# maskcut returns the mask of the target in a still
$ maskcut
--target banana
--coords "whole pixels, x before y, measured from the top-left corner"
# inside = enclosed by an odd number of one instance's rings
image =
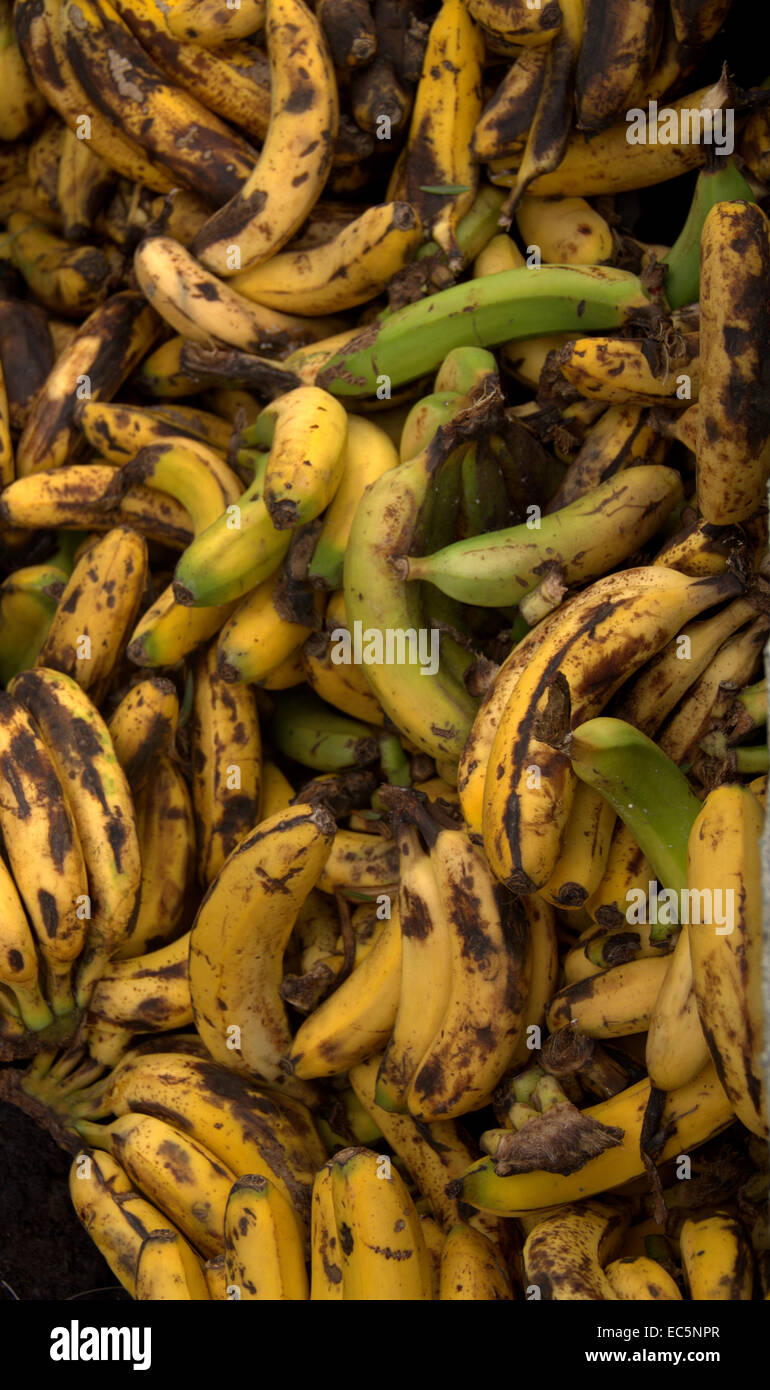
[[[0,354],[11,429],[20,432],[28,420],[34,399],[52,366],[55,354],[48,317],[41,307],[9,295],[0,300]],[[5,445],[4,468],[8,471],[10,466]],[[11,480],[4,478],[4,486]]]
[[[767,1123],[762,1070],[763,1026],[761,991],[761,949],[760,838],[763,832],[764,811],[761,802],[748,788],[728,783],[709,793],[690,833],[687,858],[687,888],[703,905],[705,889],[711,896],[699,910],[699,924],[689,933],[693,976],[698,1012],[714,1064],[737,1117],[753,1133],[767,1138]]]
[[[465,394],[453,389],[447,389],[433,392],[423,397],[412,406],[404,422],[399,443],[399,458],[402,463],[410,461],[431,443],[440,427],[449,423],[458,412],[467,405]]]
[[[174,591],[178,606],[190,609],[189,617],[194,622],[196,609],[231,604],[277,570],[288,548],[291,537],[288,532],[276,529],[266,505],[264,492],[268,456],[263,454],[252,483],[228,509],[199,534],[180,559],[175,572]]]
[[[450,932],[430,855],[424,848],[416,826],[408,822],[396,824],[396,838],[400,859],[398,895],[401,930],[401,985],[393,1031],[380,1062],[375,1093],[376,1104],[389,1111],[406,1112],[409,1086],[420,1062],[441,1024],[450,997],[452,964]],[[424,983],[427,978],[431,980],[430,996],[426,1001]]]
[[[107,161],[91,148],[88,141],[80,139],[67,125],[63,132],[57,182],[57,198],[61,214],[63,235],[69,241],[81,241],[86,239],[115,182],[115,173]]]
[[[105,1066],[114,1066],[129,1046],[135,1033],[163,1032],[186,1027],[193,1020],[188,976],[189,932],[176,941],[151,952],[125,960],[113,961],[102,972],[89,1002],[87,1037],[90,1054]]]
[[[227,1301],[228,1297],[224,1265],[226,1260],[223,1254],[211,1260],[206,1261],[204,1266],[206,1281],[210,1299],[217,1301]]]
[[[590,1118],[623,1130],[622,1142],[588,1161],[570,1176],[538,1170],[499,1179],[494,1172],[494,1159],[482,1159],[472,1166],[457,1185],[456,1195],[473,1206],[505,1216],[512,1216],[546,1207],[578,1201],[620,1186],[644,1173],[644,1164],[640,1149],[642,1125],[650,1094],[650,1079],[645,1079],[584,1111]],[[732,1110],[713,1067],[709,1065],[694,1080],[666,1096],[659,1132],[668,1136],[656,1160],[661,1162],[704,1142],[731,1122]]]
[[[633,725],[649,736],[655,735],[668,716],[708,667],[723,643],[755,616],[756,610],[747,600],[738,599],[709,618],[689,624],[651,661],[646,664],[635,678],[623,686],[613,706],[615,716]]]
[[[308,637],[300,650],[301,676],[321,699],[339,711],[371,725],[382,725],[385,717],[360,666],[337,661],[340,651],[339,643],[343,642],[349,648],[351,637],[346,625],[334,625],[329,632],[315,633]]]
[[[396,1016],[401,980],[401,932],[399,912],[396,903],[392,901],[389,915],[379,926],[371,948],[362,961],[332,994],[303,1021],[288,1049],[288,1059],[293,1074],[302,1079],[332,1076],[349,1070],[379,1051],[390,1036]]]
[[[182,773],[171,757],[156,753],[153,760],[153,777],[133,792],[142,870],[139,904],[135,922],[115,956],[115,960],[123,960],[160,948],[175,935],[184,913],[186,898],[194,876],[196,843],[192,800]]]
[[[286,697],[276,706],[270,726],[271,742],[277,750],[305,766],[320,772],[331,772],[368,765],[377,759],[379,748],[373,729],[357,721],[344,717],[307,692],[299,691],[294,695]]]
[[[134,793],[144,785],[154,770],[158,759],[172,753],[179,719],[179,701],[173,683],[165,677],[150,676],[133,684],[116,707],[108,722],[108,730],[119,762]]]
[[[344,450],[342,479],[327,510],[308,570],[308,578],[319,587],[335,590],[342,584],[344,558],[356,510],[366,488],[399,462],[398,453],[394,444],[376,423],[360,416],[350,415],[347,419],[347,430]]]
[[[755,201],[751,186],[737,167],[733,159],[720,158],[699,171],[687,219],[679,236],[663,259],[665,270],[664,290],[667,302],[672,309],[697,301],[699,297],[700,275],[700,246],[705,220],[710,210],[716,203],[741,199],[751,202]]]
[[[617,1296],[602,1267],[607,1258],[617,1253],[627,1220],[621,1209],[597,1202],[589,1202],[579,1205],[569,1205],[535,1225],[525,1241],[523,1253],[525,1277],[529,1288],[538,1288],[541,1298],[553,1300],[615,1300]]]
[[[128,1112],[106,1126],[82,1120],[76,1122],[77,1132],[94,1148],[106,1150],[152,1203],[156,1204],[202,1255],[211,1258],[223,1252],[225,1210],[230,1189],[236,1180],[235,1174],[201,1145],[159,1117]]]
[[[124,1114],[129,1111],[161,1112],[169,1122],[198,1141],[240,1177],[251,1174],[267,1177],[290,1201],[302,1222],[309,1221],[311,1192],[314,1175],[325,1157],[309,1111],[299,1102],[250,1085],[245,1079],[203,1057],[160,1052],[128,1055],[112,1075],[105,1096],[105,1113]]]
[[[429,32],[420,80],[417,87],[405,154],[397,179],[407,201],[416,208],[420,221],[429,229],[434,240],[448,257],[451,268],[463,263],[456,239],[457,224],[473,203],[478,183],[478,166],[472,156],[471,141],[481,110],[481,74],[484,51],[482,35],[461,0],[444,0]]]
[[[69,460],[79,442],[79,431],[74,417],[80,398],[101,399],[111,397],[149,349],[156,332],[157,319],[142,295],[134,291],[123,291],[109,297],[86,318],[69,346],[59,357],[45,381],[36,400],[36,406],[17,444],[16,455],[17,476],[21,478],[44,469],[57,468]]]
[[[693,1079],[708,1063],[710,1054],[700,1021],[694,987],[690,940],[690,924],[683,923],[650,1017],[645,1050],[645,1062],[651,1083],[657,1090],[671,1091]]]
[[[266,8],[265,0],[240,0],[239,6],[221,6],[217,0],[174,0],[165,13],[166,23],[170,33],[182,39],[189,39],[203,48],[217,48],[233,40],[247,37],[260,31],[265,23]]]
[[[10,410],[4,372],[0,358],[0,491],[13,482],[15,475],[14,449],[10,426]]]
[[[264,820],[285,809],[291,804],[294,796],[294,789],[286,777],[273,761],[263,760],[261,787],[260,810],[260,820]]]
[[[225,683],[217,669],[217,648],[213,645],[198,657],[194,669],[194,689],[190,731],[193,801],[195,812],[199,880],[207,888],[214,880],[231,852],[247,832],[258,823],[260,798],[261,742],[257,710],[252,693],[244,685]]]
[[[406,1100],[408,1111],[420,1120],[451,1118],[484,1105],[508,1064],[525,1022],[531,963],[529,921],[517,900],[506,900],[495,884],[481,853],[472,845],[464,831],[439,828],[430,852],[450,933],[451,981],[443,1017],[410,1082]]]
[[[384,1169],[381,1156],[363,1147],[340,1150],[331,1160],[333,1210],[338,1237],[342,1275],[343,1299],[359,1301],[408,1300],[426,1301],[432,1298],[430,1264],[418,1214],[401,1176],[388,1162]]]
[[[576,64],[580,53],[584,18],[584,0],[560,0],[562,24],[548,49],[538,100],[528,131],[519,166],[500,213],[500,226],[507,226],[514,210],[527,189],[534,193],[533,181],[557,168],[562,162],[570,133]]]
[[[550,1003],[546,1020],[550,1032],[569,1025],[576,1026],[578,1032],[589,1037],[606,1038],[621,1037],[647,1030],[657,998],[664,983],[669,964],[668,957],[644,957],[611,967],[557,991]]]
[[[14,571],[0,586],[0,684],[5,686],[18,671],[34,665],[57,609],[59,598],[67,582],[69,571],[53,563],[46,563],[38,566],[24,566]]]
[[[586,398],[616,404],[654,405],[660,400],[697,398],[700,378],[699,334],[693,333],[681,335],[679,351],[663,353],[662,362],[652,367],[649,360],[649,349],[644,341],[609,337],[579,338],[566,345],[557,355],[562,376]]]
[[[658,575],[664,571],[637,567],[597,581],[571,604],[566,617],[549,631],[517,683],[500,719],[493,743],[485,785],[484,842],[486,855],[495,876],[515,890],[530,892],[542,886],[553,872],[576,785],[567,756],[538,738],[539,720],[550,702],[549,687],[557,669],[569,687],[572,724],[597,713],[622,682],[669,641],[682,623],[719,599],[733,595],[737,586],[728,576],[698,581],[668,570],[661,585]],[[593,640],[588,644],[579,639],[590,630]]]
[[[265,25],[266,43],[270,65],[270,126],[260,156],[238,193],[205,223],[192,242],[191,251],[208,270],[227,276],[265,261],[292,237],[315,204],[329,172],[338,125],[338,105],[336,81],[328,48],[318,21],[301,0],[268,0]],[[287,188],[286,170],[292,170],[291,186]]]
[[[335,826],[328,812],[320,806],[312,808],[301,803],[264,821],[241,841],[226,862],[204,900],[191,930],[189,975],[196,1026],[213,1057],[233,1069],[273,1081],[281,1080],[280,1058],[292,1046],[287,1017],[279,993],[283,956],[300,905],[312,888],[328,856]],[[254,940],[253,921],[263,921],[259,939]]]
[[[71,977],[74,965],[83,948],[88,925],[84,910],[88,893],[86,868],[77,818],[64,791],[56,755],[48,746],[21,700],[7,692],[0,692],[0,824],[9,865],[45,964],[44,993],[55,1015],[67,1015],[74,1007]]]
[[[119,277],[120,269],[117,258],[95,246],[74,246],[47,230],[25,212],[12,213],[7,222],[12,261],[26,282],[34,297],[53,313],[81,319],[98,306],[114,286]]]
[[[362,832],[339,829],[336,834],[327,860],[318,882],[319,889],[331,895],[338,893],[355,897],[361,894],[371,895],[394,888],[399,878],[399,861],[397,847],[391,839],[381,835],[373,835]]]
[[[39,964],[36,945],[15,882],[4,861],[0,859],[0,981],[5,989],[10,990],[25,1028],[35,1032],[45,1028],[54,1021],[54,1016],[41,991]]]
[[[440,1284],[439,1297],[441,1301],[512,1301],[514,1297],[511,1281],[492,1242],[483,1233],[464,1223],[458,1223],[450,1228],[444,1237],[440,1259]]]
[[[87,937],[77,970],[76,995],[80,1007],[87,1005],[92,988],[132,925],[141,878],[140,854],[130,790],[111,743],[107,727],[86,694],[68,675],[41,668],[20,674],[12,683],[12,690],[36,722],[49,749],[51,760],[64,787],[83,849],[88,877]]]
[[[713,722],[723,718],[729,707],[733,691],[749,681],[755,672],[766,639],[769,623],[763,614],[731,637],[720,647],[703,673],[678,706],[660,734],[658,740],[660,748],[677,763],[683,763]]]
[[[126,652],[129,660],[140,666],[173,666],[217,633],[235,608],[235,602],[198,609],[191,609],[176,602],[170,585],[145,613],[134,630]]]
[[[139,44],[108,0],[62,0],[59,11],[60,34],[64,52],[78,82],[96,107],[155,162],[168,171],[175,183],[180,181],[217,206],[238,192],[250,175],[255,152],[194,97],[168,81]]]
[[[113,507],[112,491],[117,470],[113,464],[66,465],[17,479],[0,494],[0,523],[12,526],[45,526],[51,528],[106,530],[123,521],[146,536],[176,548],[184,547],[191,537],[189,515],[175,500],[140,486],[131,486]]]
[[[750,1300],[752,1295],[753,1263],[751,1251],[740,1223],[727,1214],[719,1213],[699,1219],[689,1218],[684,1222],[680,1234],[682,1266],[691,1301]]]
[[[417,210],[408,202],[390,202],[370,207],[320,246],[280,253],[234,277],[230,284],[245,299],[288,314],[298,313],[319,316],[339,313],[373,299],[386,288],[392,277],[410,261],[422,238],[422,229]]]
[[[90,149],[121,176],[161,193],[168,193],[176,182],[170,172],[148,158],[140,143],[136,143],[123,132],[120,121],[114,123],[91,103],[68,58],[59,28],[61,0],[19,0],[14,9],[14,21],[20,47],[39,90],[79,140],[87,140]]]
[[[0,79],[4,96],[3,108],[0,117],[0,140],[12,142],[24,137],[39,123],[47,109],[44,95],[37,88],[27,67],[13,28],[13,0],[3,0],[0,10]]]
[[[249,47],[232,49],[215,46],[215,51],[206,51],[197,41],[188,43],[183,35],[173,36],[167,23],[172,17],[172,11],[163,7],[157,0],[117,0],[115,9],[149,56],[176,86],[186,89],[203,106],[227,122],[241,127],[250,138],[260,142],[264,140],[269,124],[269,85],[266,56],[262,50]],[[200,226],[210,212],[204,203]],[[227,9],[228,19],[236,11]]]
[[[519,155],[536,110],[542,86],[548,54],[544,46],[522,49],[509,67],[499,86],[485,106],[473,132],[472,146],[475,157],[481,162]]]
[[[188,1242],[177,1232],[158,1230],[147,1235],[142,1242],[137,1259],[135,1297],[137,1301],[208,1301],[210,1297],[203,1263]]]
[[[428,580],[454,599],[497,608],[515,604],[536,586],[546,564],[559,566],[566,584],[594,578],[621,563],[656,532],[682,495],[681,479],[673,470],[661,466],[645,465],[625,470],[622,475],[598,486],[564,508],[540,518],[536,530],[529,522],[458,542],[426,557],[396,556],[392,562],[399,578]]]
[[[627,1301],[663,1300],[668,1301],[681,1300],[682,1296],[675,1281],[661,1264],[646,1255],[635,1256],[621,1256],[605,1266],[604,1274],[617,1299]]]
[[[548,881],[541,890],[539,895],[556,907],[571,909],[582,907],[601,882],[607,863],[615,820],[615,809],[593,788],[581,783],[575,794],[558,860]]]
[[[541,262],[574,265],[596,265],[613,260],[614,244],[611,230],[605,219],[582,198],[541,199],[526,194],[516,208],[516,220],[518,229],[526,248],[539,247]]]
[[[334,1212],[332,1189],[332,1162],[326,1162],[316,1175],[313,1188],[312,1203],[310,1273],[310,1301],[337,1301],[343,1299],[341,1258]]]
[[[663,13],[653,0],[645,0],[633,6],[607,6],[603,0],[586,0],[582,43],[576,72],[575,87],[577,128],[586,131],[601,130],[624,117],[637,84],[643,84],[654,68],[662,36]]]
[[[679,43],[700,46],[706,43],[718,32],[732,7],[733,0],[671,0],[671,10],[675,34]]]
[[[77,1154],[70,1168],[69,1190],[76,1214],[116,1277],[132,1298],[136,1296],[136,1271],[138,1258],[143,1242],[151,1233],[159,1231],[174,1233],[174,1228],[164,1215],[136,1192],[121,1165],[107,1153],[88,1149]]]
[[[134,254],[134,269],[139,285],[151,306],[175,331],[184,335],[185,339],[204,344],[220,342],[254,352],[277,352],[329,334],[338,327],[338,321],[298,318],[251,301],[201,266],[185,248],[169,236],[151,236],[142,241]]]
[[[123,527],[111,530],[89,547],[75,566],[60,599],[58,607],[37,659],[36,665],[64,672],[89,693],[94,704],[100,704],[108,690],[121,657],[127,636],[134,624],[147,579],[148,566],[146,541],[138,532]]]
[[[333,356],[317,375],[317,384],[338,396],[373,396],[386,376],[392,390],[436,369],[452,348],[470,345],[485,347],[546,333],[620,328],[645,302],[638,277],[612,267],[571,267],[541,266],[534,276],[526,266],[438,291],[429,298],[400,308],[373,323]]]
[[[715,204],[705,220],[701,242],[701,378],[702,390],[697,421],[696,470],[698,508],[706,521],[724,526],[747,519],[765,500],[765,486],[770,468],[770,412],[759,385],[764,357],[761,345],[770,333],[770,318],[764,288],[770,275],[770,233],[765,215],[756,205],[739,200]]]
[[[279,1189],[264,1176],[251,1175],[240,1178],[235,1182],[228,1198],[224,1216],[225,1270],[228,1288],[238,1288],[240,1300],[271,1301],[296,1301],[310,1298],[303,1244],[293,1210]]]
[[[255,427],[258,446],[269,449],[264,488],[264,501],[274,526],[280,530],[311,521],[322,512],[333,498],[342,479],[345,463],[344,451],[347,433],[347,416],[339,402],[318,387],[300,387],[268,405],[261,413]]]
[[[588,426],[583,444],[569,465],[561,483],[548,504],[547,512],[556,511],[573,502],[592,489],[628,467],[643,462],[649,464],[663,464],[670,444],[656,431],[643,407],[631,405],[614,405],[608,407],[595,422]]]

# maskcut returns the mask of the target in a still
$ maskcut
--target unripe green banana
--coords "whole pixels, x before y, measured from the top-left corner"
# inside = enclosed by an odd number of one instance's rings
[[[362,722],[344,716],[309,691],[292,689],[283,693],[274,713],[270,728],[271,742],[276,749],[305,766],[321,772],[331,772],[369,764],[377,759],[379,748],[377,731]]]
[[[447,354],[437,373],[434,385],[434,392],[455,391],[465,396],[474,387],[480,384],[485,377],[497,375],[497,365],[493,354],[482,348],[474,346],[467,346],[454,349]]]
[[[575,773],[584,782],[600,791],[628,827],[664,888],[680,894],[687,889],[687,843],[691,828],[702,806],[682,771],[652,740],[625,721],[609,717],[599,717],[580,724],[569,737],[569,753]],[[651,939],[664,939],[670,929],[661,924],[651,932]]]
[[[676,309],[686,304],[695,303],[699,297],[701,232],[709,211],[717,202],[738,199],[755,202],[756,198],[750,185],[731,158],[726,161],[718,158],[713,166],[706,167],[699,172],[691,205],[682,231],[663,260],[666,271],[664,286],[666,298],[671,308]]]
[[[649,306],[638,277],[611,267],[545,266],[519,268],[454,286],[392,312],[386,311],[332,358],[317,377],[317,384],[337,396],[373,396],[385,377],[391,390],[435,370],[451,349],[475,344],[490,346],[527,337],[571,331],[587,332],[620,327],[642,308]]]
[[[253,481],[234,506],[230,507],[189,545],[178,562],[174,582],[174,595],[177,602],[186,606],[201,607],[217,606],[243,596],[275,570],[288,550],[292,532],[288,530],[279,531],[274,528],[263,497],[268,453],[259,456]]]
[[[496,607],[516,604],[541,581],[546,563],[560,566],[566,584],[600,576],[622,562],[657,531],[682,494],[681,478],[675,471],[661,465],[644,465],[624,471],[558,511],[534,518],[537,528],[528,523],[460,541],[430,556],[394,557],[395,572],[403,579],[427,579],[445,593],[465,603]]]

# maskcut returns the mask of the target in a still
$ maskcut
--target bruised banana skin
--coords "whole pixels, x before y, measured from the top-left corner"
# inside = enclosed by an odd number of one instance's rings
[[[391,1299],[428,1300],[432,1298],[430,1264],[418,1215],[404,1182],[397,1170],[392,1168],[387,1176],[382,1173],[380,1155],[362,1148],[340,1150],[331,1160],[333,1208],[340,1246],[344,1300],[379,1301]]]
[[[133,789],[138,838],[140,843],[142,877],[137,915],[131,930],[116,954],[115,960],[127,959],[162,946],[175,935],[184,913],[186,897],[194,877],[195,863],[195,828],[192,801],[187,784],[176,762],[169,756],[156,754],[153,761],[153,775],[137,790]]]
[[[654,66],[662,33],[662,13],[654,0],[643,0],[639,3],[608,7],[599,0],[585,0],[585,15],[583,41],[576,71],[576,112],[578,129],[586,131],[600,130],[623,118],[636,83],[644,80]]]
[[[330,170],[339,117],[336,79],[326,42],[317,19],[300,0],[272,0],[267,13],[265,30],[270,69],[271,110],[269,130],[259,157],[239,191],[205,223],[192,242],[191,250],[207,269],[226,277],[265,261],[288,241],[314,206]],[[294,170],[291,186],[287,188],[286,170]]]
[[[86,694],[68,675],[41,668],[23,673],[12,682],[15,695],[25,705],[39,727],[66,792],[83,849],[88,877],[90,912],[85,948],[79,960],[76,985],[78,1004],[85,1007],[96,982],[131,927],[135,915],[141,878],[140,852],[130,788],[112,745],[106,725]]]
[[[75,819],[47,744],[23,703],[8,692],[0,692],[0,825],[10,869],[44,962],[46,977],[45,992],[55,1014],[67,1015],[74,1007],[71,973],[84,945],[88,923],[76,908],[85,901],[88,891],[85,862]]]
[[[770,270],[770,228],[763,212],[756,205],[737,200],[715,204],[705,221],[701,242],[701,385],[696,436],[696,471],[698,507],[706,521],[724,526],[745,520],[765,501],[765,485],[770,469],[770,314],[766,291]]]
[[[663,985],[669,964],[669,957],[639,959],[616,965],[560,990],[552,999],[547,1014],[547,1024],[551,1032],[574,1023],[578,1032],[587,1036],[602,1038],[620,1037],[644,1031],[648,1028],[657,997]]]
[[[257,710],[252,692],[246,685],[226,683],[216,671],[217,649],[214,644],[196,659],[190,735],[193,775],[192,784],[195,812],[199,878],[205,888],[211,884],[238,841],[258,822],[261,770],[261,741]]]
[[[214,1059],[240,1072],[274,1082],[284,1081],[280,1060],[292,1045],[287,1017],[279,991],[282,977],[283,955],[300,906],[317,879],[329,853],[335,825],[327,810],[299,803],[261,823],[237,845],[204,898],[191,931],[189,974],[195,1023]],[[230,1026],[238,1028],[239,1047],[234,1050],[228,1046]],[[253,920],[263,920],[264,928],[258,940],[254,939]]]
[[[65,54],[79,82],[100,111],[178,181],[195,190],[216,205],[234,195],[248,177],[253,165],[253,150],[190,94],[169,82],[137,41],[108,0],[62,0],[59,16],[60,31]]]
[[[98,706],[106,693],[122,655],[127,636],[134,624],[148,576],[147,543],[139,533],[126,527],[110,531],[92,545],[74,567],[35,665],[60,670],[74,678]]]
[[[726,783],[709,794],[691,830],[688,846],[688,888],[700,891],[706,888],[726,894],[732,889],[732,917],[720,929],[716,921],[695,926],[689,934],[694,986],[698,1011],[711,1056],[739,1121],[760,1138],[767,1137],[767,1114],[761,1062],[764,1030],[761,991],[762,922],[759,843],[763,830],[764,808],[750,788]]]
[[[484,841],[486,856],[495,876],[515,891],[531,892],[545,884],[553,871],[576,786],[568,756],[538,738],[538,722],[549,705],[549,689],[557,673],[567,681],[570,694],[572,726],[598,713],[620,684],[670,640],[683,622],[722,598],[734,596],[740,585],[729,576],[695,581],[670,570],[661,586],[652,567],[641,567],[598,580],[573,603],[560,623],[550,630],[514,689],[496,731],[485,784]],[[539,767],[539,778],[530,778],[530,768]],[[590,632],[596,640],[585,641]]]
[[[59,467],[67,462],[79,443],[79,430],[74,418],[84,380],[88,381],[91,399],[111,398],[149,349],[156,334],[158,320],[142,295],[134,291],[122,291],[108,298],[81,325],[71,343],[56,361],[37,398],[35,407],[17,444],[16,457],[17,478],[21,479],[40,470]]]
[[[604,1273],[618,1299],[626,1301],[650,1301],[655,1300],[680,1301],[682,1296],[677,1285],[671,1275],[656,1261],[646,1256],[628,1257],[621,1256],[605,1266]]]
[[[32,1031],[43,1029],[53,1022],[54,1016],[42,993],[36,944],[16,884],[4,861],[0,861],[0,984],[11,992],[24,1027]]]
[[[167,677],[151,676],[135,682],[116,707],[107,725],[115,752],[134,793],[144,784],[152,772],[157,758],[170,753],[173,747],[179,719],[179,700],[173,683]]]
[[[491,1241],[481,1232],[466,1224],[459,1224],[452,1227],[445,1236],[441,1252],[439,1297],[441,1301],[512,1301],[514,1296],[510,1279]]]
[[[596,1202],[588,1202],[581,1206],[568,1206],[537,1225],[527,1238],[524,1247],[524,1266],[527,1283],[540,1289],[540,1298],[552,1300],[615,1300],[617,1296],[602,1268],[603,1262],[618,1251],[627,1220],[619,1209]]]

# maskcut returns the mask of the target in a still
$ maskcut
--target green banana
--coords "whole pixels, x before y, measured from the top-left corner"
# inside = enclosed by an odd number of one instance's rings
[[[425,396],[414,403],[404,421],[399,448],[401,463],[406,462],[413,458],[431,442],[439,428],[449,422],[455,413],[467,405],[465,396],[455,391],[436,391]]]
[[[317,377],[317,385],[337,396],[369,397],[386,383],[391,391],[437,369],[450,349],[474,344],[486,347],[527,337],[570,331],[588,332],[621,327],[649,303],[638,277],[612,267],[541,266],[522,267],[456,285],[392,312],[387,310],[330,360]]]
[[[755,203],[756,198],[751,187],[732,159],[725,160],[719,159],[699,172],[691,205],[682,231],[662,261],[665,268],[664,292],[672,310],[698,301],[699,296],[701,232],[709,211],[717,202],[741,199]]]
[[[263,452],[255,466],[255,478],[235,505],[229,508],[188,546],[177,563],[173,588],[176,601],[186,606],[201,607],[217,606],[241,597],[275,571],[288,549],[292,532],[275,530],[263,497],[268,454]]]
[[[517,603],[541,581],[544,565],[559,565],[566,584],[599,576],[623,561],[656,532],[683,493],[680,475],[663,465],[640,465],[606,481],[558,511],[534,518],[535,527],[528,521],[517,526],[460,541],[430,556],[394,556],[393,565],[399,578],[428,580],[454,599],[482,606],[501,607]]]
[[[59,599],[69,576],[69,569],[54,563],[56,556],[45,563],[21,568],[13,572],[0,586],[0,687],[7,685],[18,672],[34,666],[58,607]]]
[[[461,490],[462,534],[469,538],[484,536],[508,527],[513,519],[510,499],[499,462],[488,447],[486,441],[477,441],[468,446],[462,459],[461,474]]]
[[[632,833],[663,888],[679,895],[687,889],[687,847],[689,832],[702,806],[684,774],[653,740],[623,720],[605,716],[587,721],[577,727],[569,738],[569,754],[575,772],[580,779],[600,792],[609,802]],[[664,940],[677,922],[653,924],[650,940]]]
[[[486,377],[493,377],[497,375],[497,365],[493,354],[484,349],[472,345],[453,349],[447,354],[437,373],[434,384],[434,392],[454,391],[466,395]]]
[[[498,218],[505,196],[503,191],[488,185],[481,188],[468,211],[458,224],[456,231],[456,241],[463,265],[468,265],[488,243],[498,230]],[[419,249],[415,258],[419,261],[436,255],[446,262],[445,254],[434,241],[429,241]]]
[[[344,716],[309,691],[291,689],[283,693],[276,707],[270,726],[271,742],[275,749],[305,766],[320,772],[331,772],[365,765],[376,761],[379,751],[377,731],[362,722]]]

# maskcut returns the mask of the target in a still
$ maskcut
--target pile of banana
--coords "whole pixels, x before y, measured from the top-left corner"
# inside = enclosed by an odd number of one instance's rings
[[[71,1202],[120,1284],[137,1300],[745,1300],[770,1298],[768,1106],[763,1069],[761,841],[769,763],[763,654],[770,632],[767,502],[770,451],[770,104],[766,89],[739,89],[720,63],[719,32],[735,0],[200,0],[0,0],[0,1096],[27,1111],[72,1155]],[[687,175],[691,207],[672,245],[638,240],[624,194]]]

